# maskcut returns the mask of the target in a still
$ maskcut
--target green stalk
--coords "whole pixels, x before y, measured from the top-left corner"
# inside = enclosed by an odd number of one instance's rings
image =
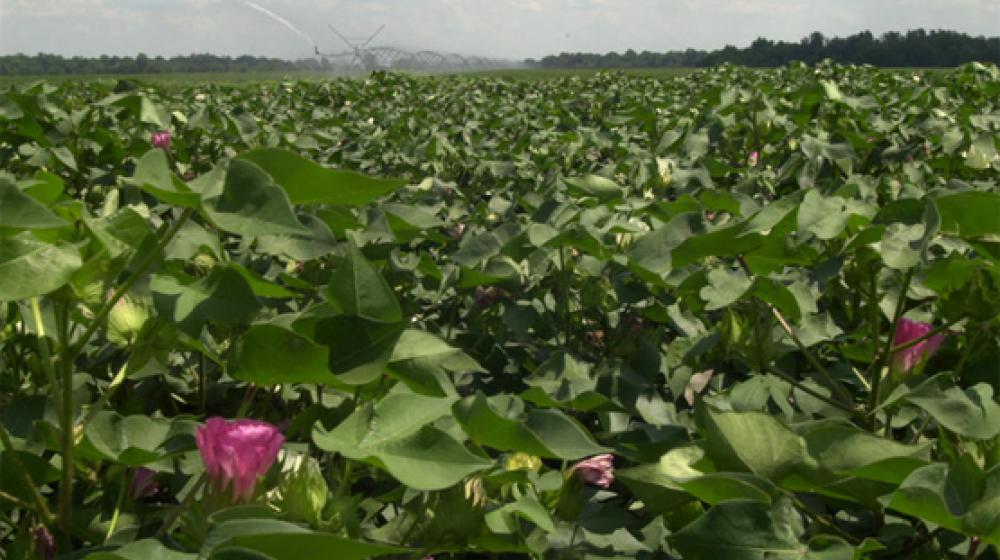
[[[128,477],[126,471],[122,477],[119,493],[116,503],[116,507],[107,532],[105,538],[106,543],[113,535],[117,526],[120,517],[120,513],[124,503]]]
[[[70,543],[74,470],[75,425],[73,416],[72,381],[75,359],[90,340],[112,309],[155,261],[160,256],[167,245],[193,213],[193,209],[187,208],[177,220],[169,227],[165,221],[158,232],[162,234],[156,247],[145,255],[136,268],[114,292],[113,296],[104,304],[76,343],[70,347],[68,340],[64,341],[64,351],[60,365],[62,369],[62,440],[61,444],[62,466],[62,474],[59,492],[59,519],[62,530],[64,548],[69,551]]]
[[[814,353],[809,350],[794,332],[794,331],[778,309],[772,305],[768,304],[773,314],[777,319],[782,328],[789,336],[810,363],[824,378],[829,386],[838,397],[853,410],[853,406],[854,400],[852,396],[826,369],[819,360]]]
[[[792,377],[780,371],[776,368],[772,366],[770,372],[792,385],[803,392],[812,396],[835,407],[850,413],[854,416],[861,416],[857,409],[826,396],[804,385],[799,381]]]
[[[154,539],[160,539],[164,537],[179,517],[193,502],[195,497],[207,480],[206,476],[202,474],[180,504],[174,508],[154,535]]]
[[[75,438],[75,443],[79,443],[83,437],[87,427],[105,407],[124,380],[126,376],[126,372],[128,364],[125,362],[110,383],[108,388],[99,398],[98,402],[93,405],[89,408],[85,417],[75,428],[78,433]]]
[[[54,518],[47,506],[46,502],[17,453],[14,447],[9,433],[3,423],[0,423],[0,443],[5,451],[8,451],[11,459],[11,463],[20,478],[22,483],[30,493],[37,513],[46,526],[52,525]]]
[[[32,312],[36,327],[38,347],[43,368],[53,396],[59,416],[60,422],[64,422],[62,415],[62,408],[59,404],[60,399],[58,391],[58,381],[55,372],[43,321],[41,314],[38,298],[34,296],[31,300]]]
[[[193,213],[192,208],[187,208],[177,220],[168,228],[165,222],[161,227],[157,235],[163,234],[156,247],[143,258],[137,267],[115,291],[111,298],[104,304],[76,343],[66,351],[66,358],[73,362],[100,326],[111,310],[153,263],[176,234]]]
[[[870,413],[874,412],[880,402],[880,383],[882,375],[882,370],[893,350],[893,340],[904,311],[907,292],[915,271],[915,267],[909,269],[904,276],[888,336],[882,351],[872,366],[872,390],[869,396],[868,409]],[[873,327],[874,335],[873,340],[878,341],[878,332]],[[873,305],[877,308],[877,302],[873,297]]]

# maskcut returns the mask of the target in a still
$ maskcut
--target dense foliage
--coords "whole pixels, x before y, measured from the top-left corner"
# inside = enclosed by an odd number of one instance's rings
[[[33,55],[20,54],[0,56],[0,75],[14,76],[23,75],[41,75],[48,76],[71,75],[192,73],[275,72],[320,71],[330,68],[323,61],[310,58],[296,61],[282,59],[248,56],[231,57],[206,54],[195,54],[167,58],[160,56],[151,57],[142,53],[135,56],[65,57],[55,54],[40,53]]]
[[[731,45],[712,51],[688,49],[684,51],[657,52],[628,50],[624,53],[593,54],[589,53],[565,53],[545,57],[534,64],[546,68],[639,68],[709,66],[727,63],[760,67],[772,67],[800,61],[812,64],[828,59],[843,63],[868,64],[884,67],[953,67],[972,61],[1000,63],[1000,37],[975,37],[953,31],[915,29],[905,33],[887,32],[876,38],[869,30],[851,36],[829,38],[816,31],[797,43],[758,38],[749,47],[739,48]]]
[[[5,560],[68,554],[98,560],[365,558],[569,558],[712,559],[996,558],[1000,539],[1000,155],[1000,70],[975,63],[945,74],[902,73],[827,64],[763,71],[725,66],[666,81],[613,74],[530,82],[493,78],[418,78],[376,73],[367,80],[195,87],[172,92],[86,83],[25,85],[0,94],[0,555]]]

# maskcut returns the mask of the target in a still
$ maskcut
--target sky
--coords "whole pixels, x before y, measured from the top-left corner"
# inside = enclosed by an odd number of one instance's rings
[[[257,9],[247,0],[0,0],[0,54],[44,52],[68,56],[133,55],[167,56],[203,53],[238,56],[243,54],[294,59],[312,56],[314,44],[325,52],[343,51],[344,45],[327,27],[331,24],[350,37],[369,35],[384,24],[385,29],[372,45],[514,59],[535,58],[558,52],[657,51],[720,48],[728,44],[745,47],[758,37],[795,42],[815,30],[829,36],[845,36],[867,29],[876,34],[919,28],[956,30],[974,35],[1000,35],[1000,0],[254,0]],[[263,12],[270,11],[286,21],[288,26]]]

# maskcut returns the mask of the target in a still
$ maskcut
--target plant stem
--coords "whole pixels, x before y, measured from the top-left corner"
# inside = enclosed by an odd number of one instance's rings
[[[62,370],[62,456],[62,475],[59,490],[59,518],[63,536],[63,546],[69,551],[70,542],[74,469],[73,458],[75,443],[73,408],[73,386],[72,382],[75,359],[87,344],[113,308],[162,253],[166,246],[192,214],[194,209],[187,208],[171,226],[165,221],[158,232],[160,237],[155,248],[147,253],[141,260],[136,268],[114,292],[112,296],[100,309],[76,343],[72,345],[65,339],[60,365]]]
[[[163,525],[158,529],[154,536],[155,540],[163,538],[182,513],[190,506],[198,492],[207,480],[206,476],[202,474],[180,504],[175,507],[164,521]]]
[[[120,513],[124,503],[128,477],[127,476],[127,471],[122,477],[120,488],[114,512],[107,532],[105,538],[105,543],[111,538],[115,531],[120,517]]]
[[[154,250],[149,251],[136,268],[114,292],[112,296],[101,308],[77,342],[66,351],[64,359],[72,362],[91,338],[112,309],[131,287],[146,271],[161,254],[163,250],[193,213],[192,208],[187,208],[175,222],[168,227],[166,221],[161,227],[158,235],[162,234],[158,243]]]
[[[824,378],[829,386],[838,397],[853,410],[853,405],[854,401],[852,396],[828,371],[822,364],[813,352],[809,350],[794,332],[790,325],[778,309],[772,305],[768,304],[773,314],[777,319],[782,328],[789,336],[807,359],[813,366]]]
[[[32,312],[37,335],[37,342],[43,369],[45,373],[52,392],[60,423],[64,421],[62,417],[63,409],[59,406],[60,398],[58,391],[58,380],[56,376],[51,354],[40,309],[39,302],[37,297],[32,297],[31,302]]]
[[[871,366],[872,390],[869,395],[868,408],[869,412],[873,412],[878,406],[880,399],[880,383],[882,375],[882,370],[893,350],[893,340],[905,308],[906,295],[916,267],[907,270],[901,285],[889,333],[882,351]],[[877,330],[873,328],[873,340],[877,345],[878,335]],[[877,306],[877,301],[873,301],[873,305]]]
[[[850,413],[854,416],[861,417],[859,411],[854,408],[820,393],[808,387],[804,386],[801,382],[786,374],[778,370],[773,366],[769,368],[772,373],[795,387],[805,393],[806,393],[835,407]]]
[[[858,545],[861,541],[856,537],[849,534],[839,527],[830,519],[825,516],[812,511],[797,497],[789,493],[789,497],[791,498],[794,505],[800,512],[814,521],[826,527],[853,545]]]
[[[42,519],[43,523],[48,526],[52,524],[54,520],[52,513],[48,509],[46,502],[17,453],[14,447],[9,433],[3,423],[0,423],[0,442],[3,446],[4,451],[10,454],[12,464],[20,477],[22,482],[30,493],[38,514]]]
[[[119,370],[105,391],[99,398],[98,402],[93,405],[88,409],[87,414],[81,422],[74,428],[78,433],[75,437],[75,443],[79,444],[82,440],[84,436],[86,428],[105,407],[126,377],[127,361]]]

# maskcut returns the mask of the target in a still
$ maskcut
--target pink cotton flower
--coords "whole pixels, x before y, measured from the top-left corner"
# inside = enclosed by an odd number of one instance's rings
[[[134,473],[129,485],[129,494],[132,499],[136,500],[154,495],[159,491],[159,484],[156,479],[157,473],[150,469],[143,467],[139,467]]]
[[[750,166],[756,166],[758,162],[759,158],[759,153],[758,151],[754,151],[750,153],[748,158],[748,162]]]
[[[242,420],[228,421],[219,417],[208,418],[204,427],[197,428],[196,441],[204,463],[209,481],[217,490],[225,490],[232,483],[234,496],[239,501],[249,501],[253,494],[258,478],[264,475],[275,461],[284,441],[284,437],[276,427],[268,423],[254,420]]]
[[[946,338],[945,334],[936,334],[918,343],[893,354],[891,369],[895,375],[900,376],[907,375],[915,369],[921,367],[926,360],[936,353]],[[932,325],[925,323],[902,318],[899,323],[893,339],[893,346],[899,346],[920,338],[926,335],[934,329]]]
[[[611,454],[603,454],[588,458],[576,464],[571,470],[579,473],[582,479],[586,482],[602,488],[609,488],[614,481],[614,456]]]
[[[152,133],[152,146],[165,150],[169,149],[172,139],[169,131],[164,130]]]

